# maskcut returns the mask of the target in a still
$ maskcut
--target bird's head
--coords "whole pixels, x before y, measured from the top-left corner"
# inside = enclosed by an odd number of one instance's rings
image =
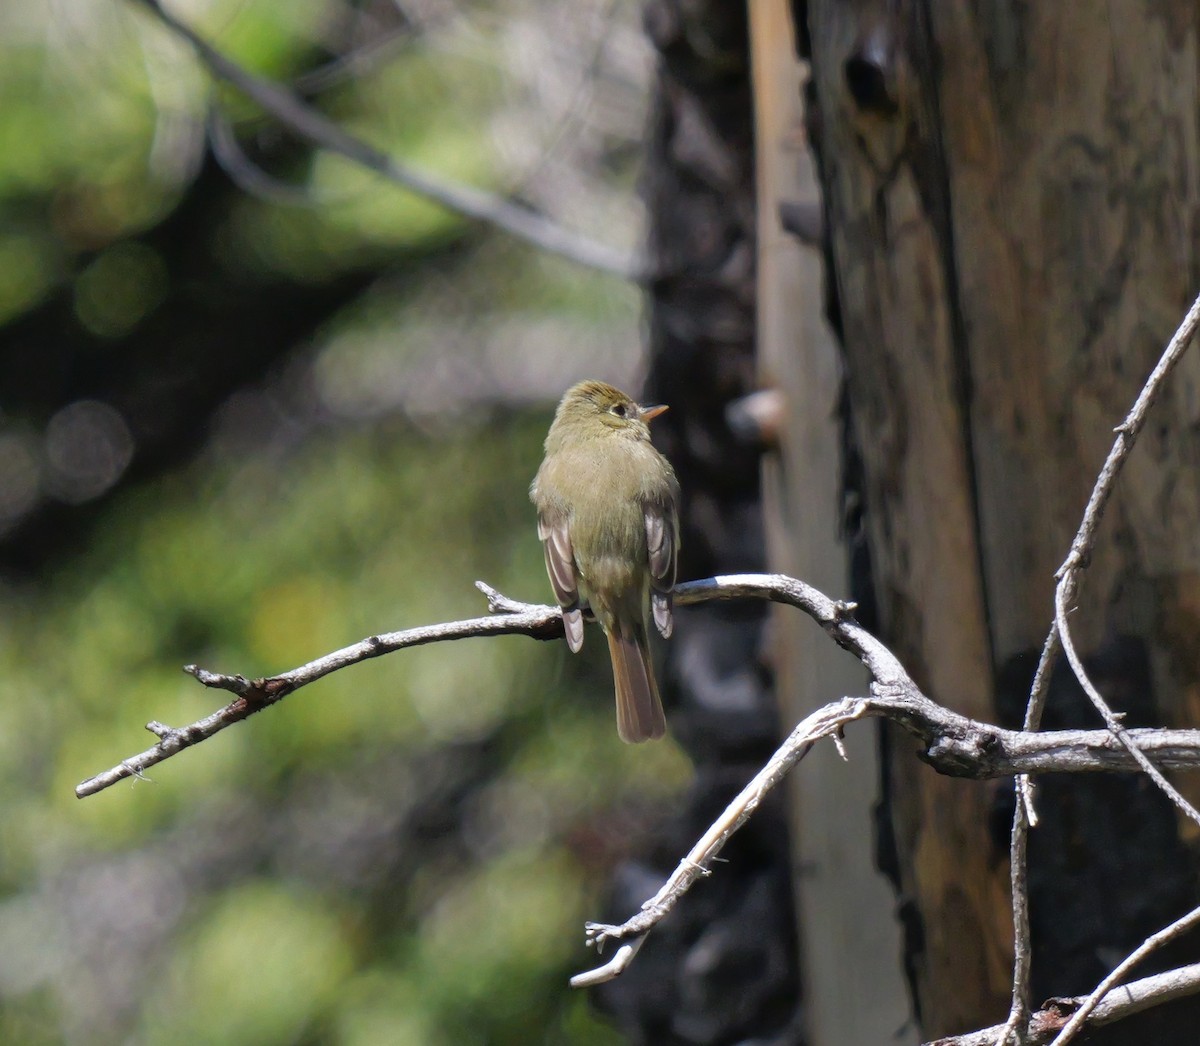
[[[584,381],[574,386],[565,393],[558,407],[550,436],[572,433],[581,438],[603,438],[608,433],[616,433],[632,439],[650,440],[649,422],[668,409],[665,405],[643,406],[612,385],[597,381]]]

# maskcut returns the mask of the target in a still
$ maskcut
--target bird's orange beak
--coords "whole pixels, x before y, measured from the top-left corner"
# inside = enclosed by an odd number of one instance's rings
[[[644,406],[640,407],[640,413],[643,420],[648,422],[657,417],[668,410],[670,406],[663,404]]]

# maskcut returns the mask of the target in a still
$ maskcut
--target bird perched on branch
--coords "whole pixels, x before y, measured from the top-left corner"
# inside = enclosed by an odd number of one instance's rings
[[[543,543],[547,570],[562,615],[567,643],[574,653],[583,647],[583,611],[589,608],[608,638],[615,685],[618,734],[626,743],[658,738],[665,734],[665,720],[651,662],[648,640],[650,619],[664,638],[672,634],[672,601],[679,541],[678,510],[679,486],[670,463],[651,444],[648,423],[668,408],[664,406],[642,406],[613,386],[593,380],[572,386],[563,396],[545,442],[545,456],[529,492],[538,512],[538,534]]]

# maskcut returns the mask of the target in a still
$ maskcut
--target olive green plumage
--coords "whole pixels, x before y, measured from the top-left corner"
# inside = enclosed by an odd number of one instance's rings
[[[545,457],[529,492],[538,512],[538,534],[544,545],[547,572],[562,612],[569,649],[577,652],[583,644],[583,610],[588,607],[608,637],[616,690],[618,734],[630,743],[663,736],[665,721],[649,654],[648,633],[651,619],[664,638],[672,632],[672,600],[679,540],[678,517],[679,486],[670,463],[651,445],[648,422],[667,408],[641,406],[611,385],[588,380],[569,389],[560,402],[545,443]]]

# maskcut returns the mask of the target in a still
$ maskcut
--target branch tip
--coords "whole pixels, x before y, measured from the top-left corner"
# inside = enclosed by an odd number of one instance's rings
[[[453,213],[498,229],[537,248],[594,269],[641,285],[655,276],[644,255],[600,242],[558,224],[551,217],[513,200],[476,187],[429,174],[383,152],[326,117],[287,87],[251,73],[202,36],[186,21],[165,9],[160,0],[137,0],[169,30],[187,42],[213,77],[228,83],[302,139],[316,147],[338,154],[411,192],[435,202]]]
[[[245,697],[257,686],[241,674],[229,675],[212,672],[197,665],[192,664],[184,666],[183,671],[197,679],[204,687],[227,690],[241,697]]]
[[[570,986],[574,988],[584,988],[611,981],[621,974],[630,964],[645,940],[645,934],[622,945],[608,962],[598,968],[576,975],[570,979]]]
[[[506,596],[493,587],[480,580],[475,582],[476,587],[486,596],[489,609],[492,613],[512,614],[521,612],[529,609],[531,605]]]

